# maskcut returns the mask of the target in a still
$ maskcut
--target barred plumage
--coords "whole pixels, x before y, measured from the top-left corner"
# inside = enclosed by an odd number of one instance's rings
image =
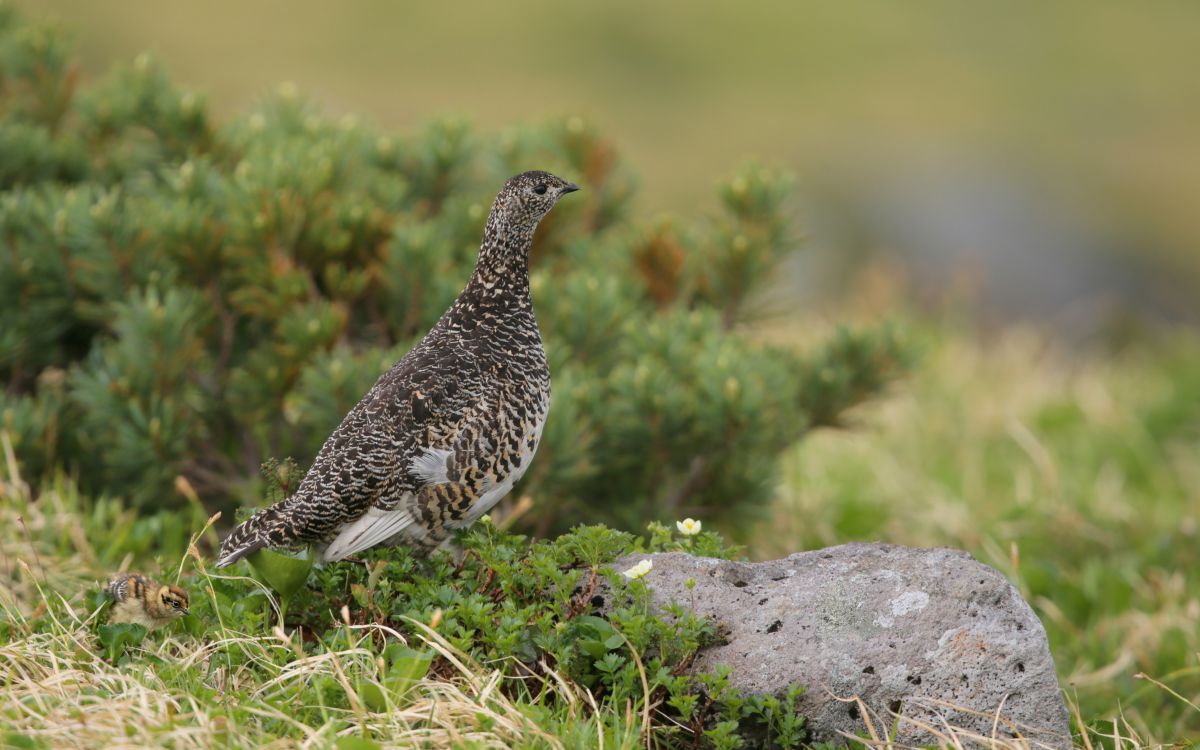
[[[423,340],[376,382],[327,440],[295,493],[242,523],[224,540],[217,566],[226,566],[261,548],[292,549],[314,544],[319,560],[332,561],[379,544],[406,544],[426,551],[437,547],[455,529],[470,525],[502,498],[525,471],[536,451],[550,403],[550,376],[530,297],[528,262],[534,230],[560,197],[580,188],[547,172],[531,171],[510,178],[497,196],[488,217],[475,270],[463,291]]]
[[[173,620],[185,616],[189,610],[189,597],[186,591],[176,586],[160,585],[139,573],[127,573],[115,576],[107,583],[106,590],[114,602],[109,620],[112,623],[135,623],[153,629],[164,626]]]

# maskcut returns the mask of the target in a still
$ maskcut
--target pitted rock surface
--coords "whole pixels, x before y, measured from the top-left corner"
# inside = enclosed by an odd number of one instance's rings
[[[877,731],[886,737],[899,713],[896,742],[905,745],[939,744],[945,740],[927,731],[930,726],[945,734],[947,724],[983,737],[1024,737],[1051,747],[1070,747],[1069,718],[1057,679],[1044,628],[1027,603],[1003,575],[962,551],[855,543],[757,563],[732,562],[677,553],[630,556],[614,563],[619,571],[649,557],[654,566],[646,578],[656,607],[675,601],[719,622],[727,633],[725,642],[700,653],[693,668],[704,672],[728,664],[734,686],[747,693],[783,695],[792,682],[808,687],[797,708],[808,717],[816,741],[836,741],[867,729],[858,703],[845,700],[857,696],[869,710]],[[973,744],[971,734],[960,735],[965,746]]]

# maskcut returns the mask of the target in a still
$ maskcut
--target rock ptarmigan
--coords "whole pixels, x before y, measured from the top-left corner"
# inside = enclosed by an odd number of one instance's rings
[[[561,197],[579,186],[543,171],[529,171],[510,178],[498,194],[488,216],[475,270],[458,298],[422,340],[375,383],[326,441],[295,493],[244,521],[224,539],[217,566],[224,567],[262,548],[295,549],[312,544],[318,561],[334,561],[374,546],[404,544],[425,552],[437,547],[456,529],[469,526],[504,497],[527,469],[538,446],[550,401],[550,375],[531,300],[528,265],[534,230]]]
[[[138,573],[124,573],[116,576],[107,582],[106,591],[114,602],[108,621],[113,624],[122,623],[140,624],[151,630],[161,627],[189,613],[189,597],[187,592],[178,586],[160,585]]]

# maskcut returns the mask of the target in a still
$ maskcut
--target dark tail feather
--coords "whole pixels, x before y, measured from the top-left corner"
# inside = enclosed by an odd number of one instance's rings
[[[284,513],[280,507],[281,503],[260,511],[234,529],[222,542],[220,553],[216,566],[222,568],[231,565],[246,556],[266,547],[287,548],[291,540]]]

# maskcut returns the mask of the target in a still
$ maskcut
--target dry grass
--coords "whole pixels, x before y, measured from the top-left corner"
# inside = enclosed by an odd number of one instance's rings
[[[519,745],[562,749],[564,743],[538,726],[501,688],[501,673],[471,662],[432,631],[423,632],[416,641],[438,652],[456,671],[450,678],[423,679],[401,694],[384,693],[394,704],[386,711],[369,711],[357,698],[362,680],[382,684],[382,663],[373,647],[373,627],[350,628],[350,646],[306,656],[289,637],[279,631],[269,636],[236,634],[206,642],[188,637],[170,637],[147,644],[130,664],[115,666],[104,659],[91,627],[93,616],[84,617],[67,608],[50,629],[31,633],[0,646],[0,676],[8,707],[1,713],[6,734],[20,734],[51,747],[83,746],[88,747],[325,747],[342,736],[367,736],[387,745],[440,747],[465,746],[487,748]],[[328,721],[316,726],[296,720],[288,710],[287,696],[320,676],[332,677],[352,697],[350,709],[327,708]],[[579,690],[560,678],[547,683],[571,711],[587,712],[593,707]],[[246,657],[242,665],[230,666],[228,656],[235,653]],[[5,613],[13,619],[12,602],[3,602]],[[297,739],[268,739],[281,733]]]
[[[0,682],[6,698],[0,712],[0,747],[17,734],[46,747],[326,747],[343,735],[368,736],[395,746],[564,747],[560,740],[543,730],[501,690],[501,672],[477,665],[430,629],[422,629],[415,641],[441,655],[454,671],[448,678],[418,680],[403,694],[381,691],[393,703],[386,712],[367,711],[358,698],[362,682],[381,684],[383,664],[373,647],[377,626],[347,627],[346,647],[307,655],[292,638],[277,628],[271,635],[240,633],[219,625],[218,637],[211,640],[174,635],[145,641],[128,665],[108,662],[94,632],[99,612],[90,610],[84,596],[105,574],[93,567],[98,555],[88,542],[77,510],[79,498],[64,484],[34,497],[22,480],[5,435],[0,435],[7,456],[6,475],[0,482],[0,523],[7,532],[0,535],[0,613],[14,636],[0,647]],[[294,719],[286,698],[319,676],[332,677],[351,698],[349,710],[326,708],[327,720],[316,726]],[[586,693],[559,677],[546,685],[570,711],[585,713],[594,707]],[[55,545],[64,537],[75,542],[73,554],[59,554],[69,545]],[[406,640],[392,630],[386,637]]]
[[[344,626],[344,645],[312,652],[301,648],[296,635],[277,628],[269,635],[240,632],[215,622],[211,638],[158,634],[148,637],[125,664],[109,662],[95,632],[101,610],[91,608],[86,597],[107,574],[96,562],[104,557],[87,543],[78,493],[65,481],[33,496],[10,456],[0,486],[0,608],[0,621],[9,627],[10,637],[0,648],[0,681],[5,699],[0,707],[0,748],[15,743],[37,747],[333,747],[345,737],[369,737],[375,744],[389,747],[564,748],[564,741],[537,724],[535,712],[516,703],[499,670],[475,663],[430,628],[413,621],[415,636],[406,637],[383,626]],[[587,690],[547,668],[539,679],[543,700],[554,703],[563,716],[592,722],[595,747],[632,747],[642,730],[640,717],[628,716],[615,734],[595,719],[598,704]],[[384,688],[385,665],[375,645],[384,639],[434,651],[449,668],[400,690]],[[295,698],[322,678],[342,694],[320,709],[320,721],[301,721]],[[191,545],[178,566],[196,565],[202,596],[216,597],[210,582],[231,576],[211,576]],[[360,698],[367,683],[375,683],[387,703],[385,711],[370,711]]]
[[[449,678],[425,679],[389,699],[388,711],[372,711],[353,698],[349,709],[327,708],[328,720],[315,726],[293,718],[286,698],[317,677],[334,678],[350,696],[358,695],[357,681],[371,681],[382,687],[382,663],[373,647],[377,626],[348,627],[348,647],[305,655],[292,638],[278,629],[270,636],[231,633],[209,641],[173,636],[145,645],[130,664],[114,666],[103,657],[92,628],[95,614],[78,613],[59,602],[42,601],[48,612],[58,610],[53,627],[15,639],[0,647],[0,684],[4,685],[9,708],[0,713],[5,736],[22,735],[48,747],[329,747],[345,736],[370,737],[383,747],[568,748],[564,740],[545,730],[502,690],[502,674],[473,662],[430,629],[422,629],[415,641],[438,652],[455,671]],[[987,736],[958,727],[891,714],[882,716],[854,697],[864,720],[860,736],[845,736],[850,745],[882,750],[907,747],[892,740],[897,727],[907,722],[937,738],[940,747],[1000,750],[1046,750],[1049,746],[1020,737],[1020,729],[994,717],[993,732]],[[587,691],[549,669],[544,683],[567,714],[594,718],[598,706]],[[1136,750],[1159,746],[1143,738],[1127,721],[1114,721],[1110,733],[1092,732],[1078,747]],[[604,722],[591,722],[596,729],[586,747],[647,747],[642,719],[628,712],[617,736],[605,736]],[[10,621],[22,621],[8,600],[1,604]],[[956,705],[929,705],[930,712],[968,710]],[[233,668],[227,661],[232,652],[246,657],[242,664]],[[1001,736],[1000,729],[1017,732],[1017,738]],[[392,630],[388,638],[403,638]]]
[[[964,547],[1014,580],[1044,620],[1065,686],[1080,750],[1137,750],[1185,743],[1200,727],[1200,583],[1196,579],[1197,438],[1188,428],[1193,413],[1190,344],[1175,346],[1164,357],[1141,351],[1118,357],[1069,357],[1033,332],[1012,330],[985,346],[948,331],[929,333],[921,372],[890,399],[860,412],[856,431],[821,433],[792,454],[770,533],[760,535],[752,552],[761,557],[857,538]],[[652,744],[650,704],[604,709],[586,689],[548,668],[518,691],[495,665],[476,664],[430,629],[417,629],[412,646],[434,650],[449,667],[388,696],[387,711],[373,711],[361,701],[363,683],[383,683],[377,626],[345,627],[335,646],[301,649],[293,634],[245,632],[217,622],[206,636],[153,634],[121,665],[107,661],[94,633],[95,616],[87,592],[109,572],[135,564],[173,570],[195,565],[199,581],[217,581],[196,558],[151,561],[105,539],[154,533],[116,503],[84,502],[68,481],[32,494],[3,440],[5,458],[0,484],[0,624],[10,635],[0,648],[0,745],[142,747],[332,747],[352,736],[395,747],[640,747]],[[976,734],[941,722],[922,727],[947,748],[1040,748],[1028,739]],[[862,704],[863,736],[847,740],[871,748],[894,748],[895,727],[915,717],[873,714]],[[341,700],[298,702],[318,682]]]

